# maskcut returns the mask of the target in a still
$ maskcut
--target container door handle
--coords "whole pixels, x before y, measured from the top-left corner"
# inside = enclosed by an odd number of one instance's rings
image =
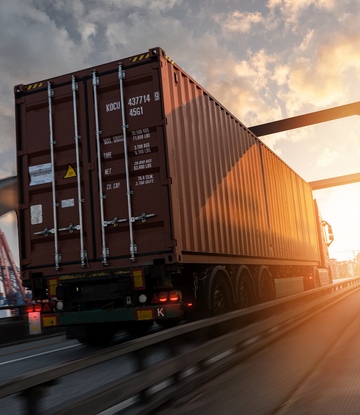
[[[131,222],[134,222],[140,220],[144,223],[146,223],[146,219],[150,217],[154,217],[156,215],[154,214],[150,214],[146,215],[144,211],[141,216],[136,217],[132,217],[131,220]]]

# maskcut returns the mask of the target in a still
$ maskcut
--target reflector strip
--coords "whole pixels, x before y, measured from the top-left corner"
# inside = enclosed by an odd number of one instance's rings
[[[154,292],[154,294],[152,298],[151,303],[154,304],[159,303],[159,300],[156,294]]]
[[[44,303],[44,305],[42,311],[43,312],[50,312],[52,311],[48,303]]]
[[[139,269],[132,269],[131,272],[133,288],[135,290],[141,290],[145,289],[145,284],[144,273],[142,268],[137,268]]]
[[[51,315],[42,315],[42,327],[45,327],[58,326],[58,316],[55,314]]]
[[[154,309],[152,308],[144,308],[142,309],[137,309],[135,312],[135,314],[136,320],[140,321],[141,320],[150,320],[154,319],[154,314],[155,316]]]
[[[56,289],[59,284],[59,278],[57,277],[52,277],[47,280],[48,288],[48,298],[52,298],[56,297]]]

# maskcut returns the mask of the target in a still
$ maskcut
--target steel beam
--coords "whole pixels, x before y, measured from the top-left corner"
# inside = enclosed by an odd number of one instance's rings
[[[276,133],[325,122],[350,116],[355,115],[360,115],[360,102],[356,102],[354,103],[306,114],[285,119],[250,127],[249,129],[258,137]]]
[[[360,182],[360,173],[357,173],[353,174],[341,176],[315,181],[309,182],[310,187],[311,185],[312,190],[316,190],[328,188],[338,186],[355,183]]]

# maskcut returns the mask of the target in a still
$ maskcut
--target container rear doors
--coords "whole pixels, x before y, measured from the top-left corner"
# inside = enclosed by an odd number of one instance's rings
[[[18,154],[18,168],[20,187],[20,215],[21,263],[23,271],[41,272],[45,275],[53,275],[59,272],[80,272],[87,269],[94,270],[123,267],[152,263],[153,258],[172,252],[168,188],[164,143],[164,130],[158,69],[156,61],[149,64],[119,68],[117,64],[104,65],[93,70],[56,78],[33,92],[29,89],[17,98]],[[126,148],[125,152],[124,132],[126,132]]]

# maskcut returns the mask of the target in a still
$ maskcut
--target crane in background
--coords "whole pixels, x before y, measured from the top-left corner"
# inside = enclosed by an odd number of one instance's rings
[[[4,233],[0,229],[0,286],[2,285],[4,292],[0,292],[0,305],[17,305],[26,303],[27,299],[26,293],[21,283],[20,275],[19,270],[16,266],[14,259],[10,250]]]

